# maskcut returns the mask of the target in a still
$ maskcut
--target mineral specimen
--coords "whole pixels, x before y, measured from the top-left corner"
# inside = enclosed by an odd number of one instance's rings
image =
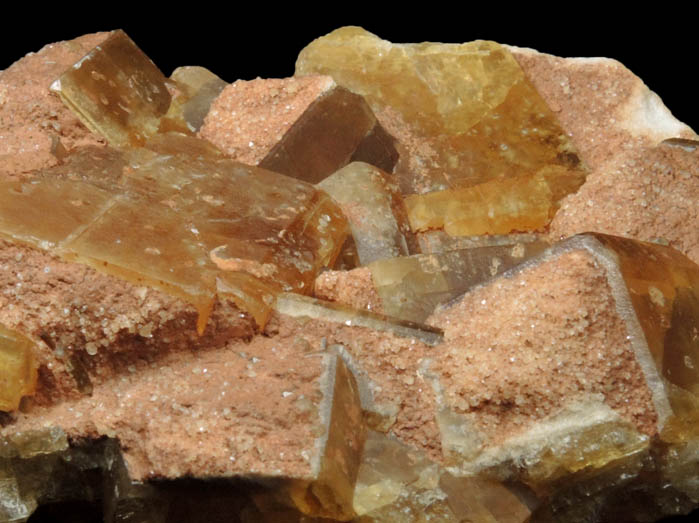
[[[213,102],[228,84],[210,71],[202,67],[194,66],[178,67],[171,75],[170,79],[175,82],[178,90],[182,91],[172,102],[180,106],[181,118],[186,124],[188,129],[193,132],[197,132],[201,128]],[[174,113],[172,107],[169,113]]]
[[[231,86],[201,67],[183,67],[166,79],[121,31],[45,48],[0,75],[0,206],[0,321],[8,330],[0,363],[4,366],[0,429],[0,521],[88,520],[206,523],[269,521],[466,521],[511,523],[569,521],[645,521],[697,508],[699,456],[699,267],[666,244],[695,255],[696,136],[672,123],[628,139],[643,115],[663,113],[645,91],[593,75],[605,93],[601,102],[578,101],[590,76],[556,77],[557,59],[492,43],[391,45],[357,28],[344,28],[311,44],[299,58],[299,69],[329,67],[331,75],[239,82]],[[596,229],[620,215],[615,231],[637,239],[591,233],[559,241],[577,227]],[[258,154],[249,164],[279,161],[273,165],[315,185],[225,157]],[[60,75],[53,88],[97,135],[90,135],[46,89]],[[624,89],[644,102],[631,118],[613,108],[630,107]],[[596,170],[575,194],[586,173],[566,133],[579,144],[581,157]],[[566,125],[560,128],[525,73]],[[39,152],[32,159],[17,145],[24,141]],[[576,91],[575,99],[555,98],[568,87]]]
[[[494,480],[473,478],[456,478],[418,451],[382,434],[370,431],[365,446],[354,497],[354,507],[360,523],[405,521],[424,522],[431,521],[452,522],[470,521],[479,522],[522,523],[529,520],[531,511],[526,502],[511,489]]]
[[[53,84],[52,88],[89,129],[106,137],[111,144],[116,146],[142,145],[148,137],[158,132],[162,118],[168,111],[172,98],[166,84],[166,79],[153,63],[123,31],[117,30],[74,65]]]
[[[437,345],[442,342],[442,334],[440,330],[429,326],[398,319],[367,311],[358,310],[338,304],[290,293],[278,295],[274,308],[281,313],[294,317],[306,317],[338,322],[350,325],[369,328],[379,331],[392,332],[398,336],[418,339],[429,345]]]
[[[437,313],[430,321],[445,328],[445,354],[429,366],[438,399],[438,418],[445,458],[450,470],[461,475],[497,470],[519,479],[555,500],[547,509],[555,520],[579,519],[585,510],[614,511],[612,495],[632,478],[648,475],[641,488],[647,496],[661,504],[665,489],[678,495],[673,510],[684,510],[684,498],[697,499],[697,494],[686,476],[672,472],[678,465],[675,456],[683,452],[683,467],[697,467],[697,458],[686,451],[696,436],[696,381],[693,377],[697,352],[699,267],[669,247],[590,233],[566,240],[481,288],[466,295],[462,301]],[[557,489],[567,490],[573,478],[595,490],[599,481],[608,482],[608,491],[598,491],[586,509],[578,505],[576,515],[556,503]],[[483,385],[496,372],[501,378],[495,386]],[[650,455],[655,455],[656,465],[643,462]],[[465,322],[455,322],[456,316],[472,316]],[[513,301],[507,305],[499,301],[505,294]]]
[[[173,134],[160,134],[149,141],[148,148],[136,148],[123,152],[105,149],[92,156],[88,150],[72,154],[62,166],[42,171],[22,181],[3,181],[0,193],[0,235],[57,253],[67,259],[80,261],[104,272],[156,287],[192,303],[199,312],[199,331],[203,331],[217,294],[227,295],[264,325],[269,313],[275,289],[310,292],[314,278],[321,268],[332,263],[344,241],[348,228],[338,208],[327,196],[304,183],[271,172],[226,160],[216,149],[199,139]],[[47,223],[43,209],[51,204],[55,218]],[[248,188],[241,199],[240,186]],[[131,225],[124,235],[124,223]]]

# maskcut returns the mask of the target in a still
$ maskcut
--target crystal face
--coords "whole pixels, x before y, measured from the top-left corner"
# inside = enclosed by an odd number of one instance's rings
[[[433,384],[438,395],[437,419],[440,427],[444,456],[452,471],[465,474],[501,469],[508,460],[527,463],[520,478],[535,489],[553,489],[553,497],[591,495],[585,489],[599,489],[597,502],[612,510],[599,482],[607,482],[608,497],[624,487],[619,477],[635,478],[645,495],[659,500],[663,487],[696,500],[697,491],[683,471],[696,466],[697,458],[690,450],[696,437],[697,396],[693,362],[699,352],[697,341],[697,300],[699,267],[670,247],[600,234],[584,234],[565,240],[491,281],[480,291],[504,289],[519,306],[526,325],[537,323],[538,332],[524,330],[515,334],[524,337],[520,349],[507,359],[511,365],[523,360],[517,377],[503,376],[501,387],[474,393],[470,382],[479,376],[455,370],[462,361],[481,369],[496,365],[509,331],[518,320],[495,317],[503,334],[497,336],[482,332],[472,338],[469,354],[459,352],[458,336],[446,329],[446,359],[431,364]],[[536,311],[528,309],[524,289],[540,278],[558,277],[556,290],[537,285],[536,291],[551,300],[551,308],[567,320],[556,330],[548,331],[551,314],[543,303]],[[596,342],[594,333],[602,319],[589,314],[590,306],[600,310],[605,304],[619,326],[611,330],[603,342]],[[436,314],[447,322],[465,303],[477,303],[479,293],[465,294],[462,304],[455,301]],[[511,408],[500,407],[503,427],[496,433],[489,433],[488,417],[493,415],[485,405],[506,405],[511,401]],[[582,258],[597,275],[562,276],[561,267],[570,272]],[[549,400],[538,400],[540,388],[556,396],[557,408],[539,419]],[[574,371],[576,366],[586,368],[585,375],[557,385],[555,375]],[[527,384],[525,393],[513,386],[511,399],[496,397],[516,382]],[[569,306],[585,319],[575,327],[566,311]],[[561,507],[553,520],[565,520],[571,513]],[[638,402],[633,417],[623,411],[631,401]],[[587,342],[577,347],[572,334],[578,332]],[[544,378],[550,363],[557,363],[551,379]],[[581,493],[572,494],[568,486],[577,480]],[[552,358],[545,357],[553,345],[559,348]],[[479,336],[487,340],[487,348],[474,340]],[[506,429],[506,419],[512,416],[514,425]],[[507,311],[519,310],[514,305],[503,305]],[[581,351],[575,363],[566,360]],[[524,422],[516,416],[539,418]],[[589,351],[597,351],[597,358],[589,359]],[[615,377],[615,368],[625,368]],[[529,337],[538,336],[535,346]],[[598,366],[609,357],[611,362]],[[681,466],[676,457],[683,455]]]
[[[421,254],[375,261],[369,267],[385,313],[402,319],[417,322],[424,322],[438,305],[446,303],[476,285],[483,282],[539,253],[547,247],[546,242],[514,243],[489,247],[478,247],[427,254]]]
[[[363,98],[338,85],[328,76],[309,76],[302,78],[238,81],[227,87],[215,101],[200,133],[201,137],[209,140],[234,159],[281,173],[312,183],[317,183],[349,163],[355,161],[363,161],[389,171],[393,169],[398,156],[391,136],[386,133]]]
[[[21,334],[0,325],[0,410],[8,411],[17,409],[23,396],[33,394],[37,384],[37,369],[34,356],[35,346],[34,342]]]
[[[317,187],[330,195],[341,207],[349,222],[360,265],[365,265],[380,259],[387,259],[410,254],[409,249],[410,232],[404,203],[392,178],[389,174],[371,165],[361,162],[353,162],[320,182]]]
[[[479,41],[463,44],[391,44],[360,28],[346,26],[312,42],[300,53],[296,66],[296,74],[328,74],[339,84],[364,96],[387,129],[398,137],[401,158],[395,169],[404,194],[412,194],[411,224],[414,228],[450,226],[450,234],[506,233],[540,228],[547,224],[562,197],[576,190],[583,183],[586,173],[573,146],[551,111],[508,51],[495,42]],[[493,208],[496,222],[487,226],[478,224],[480,208],[484,219]],[[466,210],[477,221],[468,228],[458,214]],[[443,216],[426,224],[417,217],[426,212]],[[447,190],[442,196],[423,194]]]
[[[337,206],[323,193],[306,184],[278,174],[230,161],[201,139],[174,134],[161,134],[149,141],[149,148],[134,148],[121,152],[114,150],[93,155],[87,150],[70,156],[64,165],[41,172],[21,182],[4,181],[0,197],[5,202],[0,213],[3,236],[41,248],[47,248],[67,259],[83,262],[100,271],[158,288],[193,304],[199,312],[198,330],[203,331],[217,295],[229,297],[264,326],[276,291],[310,292],[316,273],[335,259],[347,233],[347,225]],[[54,210],[54,220],[47,223],[41,210],[50,204]],[[241,195],[240,186],[248,189]]]
[[[89,129],[102,135],[114,146],[141,145],[150,136],[158,132],[161,120],[168,111],[172,98],[166,84],[166,78],[152,62],[123,31],[118,30],[65,73],[53,84],[52,88]]]

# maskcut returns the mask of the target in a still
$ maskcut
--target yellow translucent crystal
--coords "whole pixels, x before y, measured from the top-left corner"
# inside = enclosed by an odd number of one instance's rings
[[[510,278],[523,271],[573,252],[586,253],[603,272],[605,283],[595,292],[609,292],[628,344],[629,353],[642,376],[649,395],[643,409],[652,414],[650,430],[621,417],[618,412],[591,394],[561,405],[550,416],[535,420],[501,442],[494,444],[478,428],[477,418],[482,415],[476,408],[465,414],[442,385],[449,381],[449,371],[442,369],[440,376],[430,374],[437,397],[436,419],[440,428],[442,449],[450,471],[458,475],[507,471],[550,499],[538,517],[545,521],[575,521],[594,516],[595,520],[615,520],[615,497],[630,491],[640,492],[650,507],[664,505],[657,514],[687,510],[699,501],[696,478],[699,467],[699,376],[697,369],[699,349],[699,266],[671,247],[595,233],[586,233],[560,242],[500,278]],[[540,349],[523,343],[513,363]],[[554,331],[551,338],[555,344],[559,342]],[[584,380],[585,367],[577,374]],[[498,287],[498,279],[490,284]]]
[[[364,161],[388,170],[392,170],[397,158],[392,138],[384,131],[364,99],[344,88],[333,85],[315,100],[260,162],[259,166],[312,183],[317,183],[348,163],[354,161]]]
[[[162,73],[123,31],[117,30],[60,77],[51,87],[91,131],[103,135],[113,146],[139,145],[159,130],[161,118],[168,112],[172,98]]]
[[[541,174],[502,180],[494,180],[472,187],[441,191],[420,195],[411,195],[406,198],[406,204],[411,227],[413,231],[426,231],[432,229],[442,229],[451,236],[464,236],[490,234],[505,234],[515,231],[537,230],[546,226],[555,213],[555,200],[546,180]]]
[[[184,121],[188,129],[193,132],[198,131],[202,125],[213,101],[228,84],[206,68],[197,66],[183,66],[174,70],[169,79],[176,83],[179,93],[173,100],[172,106],[168,112],[168,116],[174,119]]]
[[[34,394],[37,382],[37,366],[34,355],[35,343],[20,333],[0,325],[0,410],[8,411],[17,409],[23,396]]]
[[[489,209],[496,208],[497,231],[526,230],[539,227],[549,219],[558,201],[583,183],[586,173],[572,144],[553,113],[527,78],[509,51],[495,42],[479,41],[462,44],[392,44],[358,27],[344,27],[316,40],[301,51],[296,64],[296,75],[323,74],[332,76],[337,83],[365,97],[381,122],[397,139],[401,157],[395,169],[403,192],[416,194],[475,186],[488,182],[505,183],[504,190],[484,190],[484,194],[473,197],[470,192],[448,194],[444,200],[466,198],[459,212],[475,203],[483,208],[470,211],[467,215],[487,215]],[[549,189],[537,188],[536,205],[525,209],[522,202],[528,201],[532,185],[542,185],[543,176]],[[455,225],[454,234],[472,234],[461,230]],[[475,224],[477,230],[484,229],[483,225]]]
[[[202,332],[217,297],[229,297],[264,326],[277,291],[311,292],[316,274],[335,259],[347,235],[347,223],[336,204],[327,195],[298,180],[228,160],[206,141],[177,134],[160,134],[149,141],[147,147],[91,155],[84,150],[69,157],[64,165],[36,173],[25,181],[0,181],[0,235],[57,253],[67,259],[87,264],[98,270],[144,285],[152,286],[192,303],[199,312],[198,328]],[[45,220],[46,208],[52,208],[53,220]]]
[[[417,235],[419,247],[422,253],[435,253],[453,250],[468,249],[483,247],[494,247],[496,246],[524,244],[543,240],[542,235],[534,233],[519,233],[503,235],[491,235],[469,236],[454,237],[450,236],[443,231],[427,231]]]
[[[294,317],[305,317],[345,324],[351,326],[370,328],[377,331],[392,332],[397,336],[417,339],[429,345],[437,345],[443,341],[442,330],[426,325],[412,322],[375,313],[370,311],[353,309],[340,303],[326,301],[291,293],[279,294],[275,303],[275,309],[282,314]]]
[[[634,333],[641,336],[662,381],[652,388],[661,411],[664,438],[676,442],[699,437],[699,266],[674,249],[664,245],[641,242],[607,235],[595,235],[597,239],[607,250],[612,252],[625,285],[637,320],[631,322]]]

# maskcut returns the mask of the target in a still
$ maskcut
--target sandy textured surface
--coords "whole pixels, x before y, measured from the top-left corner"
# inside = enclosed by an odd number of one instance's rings
[[[49,88],[52,82],[96,45],[106,38],[107,33],[95,33],[71,40],[47,45],[37,52],[28,54],[0,73],[0,176],[16,175],[56,164],[61,154],[75,146],[101,144],[106,142],[91,134]]]
[[[260,163],[270,151],[316,99],[335,85],[331,77],[324,76],[311,76],[302,78],[239,80],[226,87],[212,105],[199,134],[216,145],[233,159],[252,165]]]
[[[699,263],[699,149],[657,145],[663,140],[678,137],[699,139],[689,127],[674,118],[656,94],[649,90],[642,80],[617,61],[600,58],[587,59],[559,58],[529,50],[513,48],[515,57],[551,108],[555,111],[590,171],[586,183],[575,193],[564,200],[550,227],[552,240],[582,232],[596,231],[644,240],[663,240]]]
[[[586,251],[573,251],[521,272],[514,277],[498,279],[469,293],[456,305],[434,315],[429,322],[446,330],[443,354],[430,368],[438,375],[444,390],[445,400],[456,412],[469,416],[492,445],[531,428],[533,423],[555,414],[568,404],[600,393],[610,407],[645,433],[654,434],[657,418],[643,374],[634,357],[624,324],[617,314],[605,272]]]

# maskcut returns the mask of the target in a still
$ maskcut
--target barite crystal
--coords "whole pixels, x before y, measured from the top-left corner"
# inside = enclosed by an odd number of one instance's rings
[[[398,336],[417,339],[428,345],[437,345],[443,341],[441,330],[430,326],[387,316],[364,310],[359,310],[336,303],[291,293],[279,294],[275,303],[275,308],[278,312],[294,317],[305,317],[341,323],[354,326],[370,328],[377,331],[391,332]]]
[[[7,411],[17,409],[23,396],[33,394],[37,384],[37,368],[34,355],[35,343],[30,339],[20,333],[0,325],[0,410]]]
[[[214,102],[199,135],[209,140],[234,159],[313,183],[317,183],[352,161],[363,161],[391,172],[398,156],[391,138],[382,127],[363,98],[337,85],[329,76],[311,76],[303,78],[239,81],[228,86]]]
[[[421,323],[425,321],[439,304],[443,304],[462,294],[472,287],[483,282],[539,253],[549,245],[545,242],[538,241],[526,243],[515,242],[498,246],[453,250],[379,260],[368,265],[377,291],[380,297],[383,312],[394,317]]]
[[[344,217],[327,195],[298,180],[228,160],[212,146],[197,138],[174,134],[160,134],[149,141],[149,148],[134,148],[124,152],[104,150],[92,155],[89,150],[71,155],[64,165],[44,171],[22,181],[1,181],[0,233],[7,238],[54,251],[67,259],[83,262],[99,270],[137,283],[150,285],[192,303],[199,313],[198,330],[203,331],[217,295],[229,297],[264,327],[276,290],[310,293],[316,274],[335,259],[348,231]],[[51,204],[55,219],[47,223],[43,210]]]
[[[415,248],[409,249],[410,232],[404,203],[393,178],[387,173],[371,165],[361,162],[353,162],[317,184],[317,188],[326,192],[338,203],[349,222],[358,258],[359,264],[366,265],[377,260],[409,255]]]
[[[337,83],[365,97],[387,130],[398,139],[400,160],[395,169],[403,192],[414,195],[411,206],[431,208],[436,197],[424,193],[452,190],[441,196],[442,206],[450,199],[458,212],[475,204],[481,208],[468,212],[476,218],[494,210],[494,225],[474,225],[474,232],[453,227],[453,234],[503,233],[536,229],[548,223],[561,198],[577,189],[584,181],[586,172],[570,140],[552,112],[532,85],[508,50],[494,42],[480,41],[463,44],[391,44],[360,28],[344,27],[316,40],[301,51],[296,66],[296,75],[323,74],[332,76]],[[475,193],[464,189],[491,182]],[[537,197],[529,196],[533,186],[537,187]],[[441,226],[434,220],[430,226]]]
[[[175,83],[180,92],[173,98],[173,105],[178,106],[178,110],[181,115],[179,119],[183,120],[190,131],[197,132],[201,128],[213,102],[228,84],[214,73],[203,67],[197,66],[184,66],[174,70],[170,77]],[[168,112],[172,115],[176,112],[172,107]]]
[[[117,29],[106,40],[92,50],[54,83],[52,88],[89,129],[104,136],[113,146],[142,145],[147,138],[158,132],[162,120],[170,107],[172,98],[163,74],[123,31]]]
[[[357,523],[372,523],[404,521],[419,522],[437,521],[454,523],[464,521],[510,523],[523,523],[529,520],[532,511],[523,497],[500,482],[492,479],[472,477],[454,477],[441,466],[430,460],[422,453],[390,437],[373,431],[369,431],[362,458],[354,498],[354,508],[358,516]]]
[[[442,229],[451,236],[466,236],[492,234],[506,234],[512,231],[522,231],[542,229],[549,223],[555,212],[555,205],[549,183],[544,176],[538,174],[510,179],[491,181],[472,187],[435,192],[423,195],[409,195],[405,201],[412,230],[418,232],[436,229]]]

